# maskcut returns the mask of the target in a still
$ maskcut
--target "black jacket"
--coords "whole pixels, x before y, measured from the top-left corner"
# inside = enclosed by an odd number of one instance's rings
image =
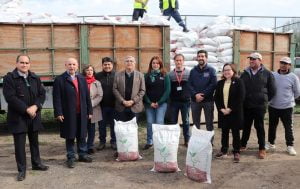
[[[42,106],[45,100],[45,90],[43,86],[39,77],[32,72],[29,71],[27,79],[29,86],[27,85],[24,78],[18,74],[17,70],[16,68],[13,72],[9,72],[4,78],[3,85],[3,93],[8,105],[7,121],[9,130],[13,133],[22,133],[28,131],[28,125],[32,123],[33,131],[37,131],[42,128],[41,119],[41,112]],[[29,106],[34,105],[38,106],[38,110],[36,113],[36,117],[32,120],[26,111]]]
[[[64,120],[61,124],[60,131],[60,137],[68,139],[74,139],[78,136],[85,138],[87,133],[88,115],[92,115],[92,107],[90,97],[86,80],[83,76],[79,74],[76,76],[78,81],[78,85],[80,97],[80,119],[81,123],[78,130],[77,122],[76,101],[77,101],[76,94],[76,89],[68,73],[64,71],[64,73],[56,77],[54,81],[53,90],[53,99],[54,115],[55,117],[60,116],[64,116]],[[79,129],[81,133],[77,133]]]
[[[244,103],[244,107],[249,109],[254,108],[263,109],[265,110],[269,101],[274,97],[276,90],[275,86],[275,82],[273,74],[262,65],[261,69],[254,75],[252,73],[250,69],[251,68],[248,68],[242,73],[241,78],[244,82],[246,90],[246,95]]]
[[[242,80],[238,78],[233,78],[235,79],[232,79],[229,91],[228,104],[227,108],[228,107],[233,111],[228,115],[224,115],[220,110],[225,107],[224,102],[223,88],[224,88],[225,79],[218,81],[214,96],[215,103],[218,111],[218,126],[219,128],[223,127],[225,122],[224,119],[228,118],[227,119],[227,123],[229,124],[225,126],[242,128],[243,124],[243,104],[245,96],[245,88],[244,84]]]
[[[103,97],[101,103],[101,107],[109,107],[114,108],[115,106],[115,97],[113,93],[113,85],[115,74],[115,72],[105,72],[104,71],[97,73],[95,76],[96,79],[101,82],[102,87],[103,91]]]

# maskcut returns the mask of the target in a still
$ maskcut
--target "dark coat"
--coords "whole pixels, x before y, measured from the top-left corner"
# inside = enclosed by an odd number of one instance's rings
[[[85,78],[79,74],[76,76],[78,81],[78,85],[80,96],[80,114],[81,116],[80,133],[77,133],[77,123],[76,100],[76,89],[71,79],[70,75],[66,72],[55,78],[53,88],[53,97],[54,115],[55,117],[63,115],[65,120],[61,123],[60,132],[60,137],[68,139],[74,139],[77,135],[82,138],[86,138],[87,128],[87,123],[88,119],[87,118],[89,114],[92,115],[92,109],[90,97],[87,84]]]
[[[45,90],[43,86],[39,77],[32,72],[29,71],[28,75],[27,80],[30,86],[27,86],[24,78],[18,74],[17,70],[16,68],[13,72],[9,72],[4,78],[3,85],[3,93],[8,105],[7,122],[9,131],[15,134],[18,133],[28,132],[28,125],[32,123],[33,131],[38,131],[43,128],[41,122],[41,112],[42,106],[45,100]],[[36,117],[32,120],[26,111],[29,106],[35,105],[39,108],[36,113]]]
[[[254,76],[251,72],[250,68],[244,69],[246,70],[242,73],[240,78],[242,79],[245,85],[246,93],[244,104],[244,108],[248,109],[252,109],[253,108],[262,110],[266,111],[267,106],[269,101],[273,98],[276,92],[275,80],[273,74],[262,65],[261,64],[262,67]]]
[[[245,88],[244,84],[242,80],[238,78],[233,78],[235,79],[232,79],[229,91],[228,106],[232,111],[229,115],[224,115],[220,110],[220,109],[225,108],[223,96],[223,91],[225,80],[225,79],[218,81],[214,97],[215,102],[218,112],[218,127],[220,128],[224,126],[234,127],[238,127],[241,129],[243,126],[243,103],[245,96]],[[225,122],[224,119],[227,119],[226,123],[229,123],[229,125],[224,125]]]
[[[213,96],[217,82],[217,78],[215,69],[207,64],[206,64],[204,68],[200,69],[199,65],[196,65],[190,72],[189,78],[189,82],[191,93],[191,97],[193,102],[197,101],[195,99],[195,95],[198,93],[203,93],[204,95],[204,100],[201,102],[209,102],[213,101]]]
[[[115,101],[116,101],[115,97],[113,93],[113,85],[115,73],[114,71],[110,72],[105,72],[104,71],[97,73],[95,76],[96,79],[101,82],[101,84],[103,92],[103,97],[101,102],[100,103],[101,107],[108,107],[115,108]]]

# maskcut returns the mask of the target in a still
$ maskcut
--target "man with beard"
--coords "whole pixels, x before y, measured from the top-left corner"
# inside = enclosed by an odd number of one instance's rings
[[[215,69],[207,64],[208,53],[204,50],[199,50],[197,53],[197,58],[198,64],[192,69],[190,73],[189,82],[191,90],[191,95],[192,101],[191,106],[193,122],[199,130],[200,128],[200,121],[202,108],[204,111],[206,125],[206,129],[211,132],[214,128],[213,126],[214,104],[213,97],[214,91],[216,87],[217,82],[217,78]]]

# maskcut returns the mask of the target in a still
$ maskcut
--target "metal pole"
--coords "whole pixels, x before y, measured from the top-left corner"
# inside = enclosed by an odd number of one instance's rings
[[[235,0],[233,0],[233,23],[235,26]]]

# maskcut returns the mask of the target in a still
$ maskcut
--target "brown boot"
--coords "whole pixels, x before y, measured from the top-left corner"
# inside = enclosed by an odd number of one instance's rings
[[[260,159],[265,159],[266,155],[266,151],[263,149],[264,150],[259,150],[258,157]]]

